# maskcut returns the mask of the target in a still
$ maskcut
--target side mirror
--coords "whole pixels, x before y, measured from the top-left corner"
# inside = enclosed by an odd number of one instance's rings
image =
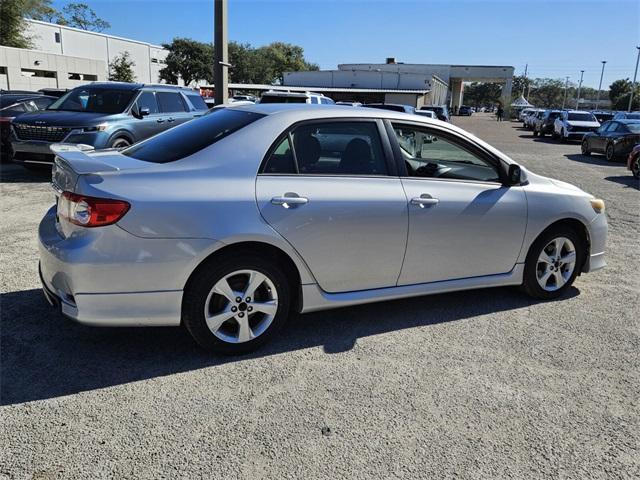
[[[139,109],[139,113],[140,117],[141,118],[150,114],[150,110],[148,107],[144,107]]]
[[[516,164],[510,164],[508,169],[507,176],[507,180],[509,185],[518,185],[522,183],[522,170],[520,166]]]

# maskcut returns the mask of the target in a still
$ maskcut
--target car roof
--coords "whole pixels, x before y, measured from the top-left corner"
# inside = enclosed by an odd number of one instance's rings
[[[635,124],[640,123],[640,119],[628,118],[624,118],[626,119],[618,119],[614,121],[624,124]]]
[[[106,88],[132,91],[144,88],[165,89],[170,90],[193,91],[191,88],[174,85],[147,83],[110,82],[112,81],[105,82],[90,82],[84,85],[78,87],[89,87]]]

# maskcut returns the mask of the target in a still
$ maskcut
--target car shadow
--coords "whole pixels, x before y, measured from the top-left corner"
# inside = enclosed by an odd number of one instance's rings
[[[635,189],[640,191],[640,180],[636,179],[631,174],[623,176],[613,176],[605,177],[605,181],[606,180],[620,184],[624,185],[626,187]]]
[[[0,166],[0,183],[43,183],[51,181],[51,169],[46,169],[30,171],[20,165],[9,163],[2,163]]]
[[[0,331],[0,406],[51,398],[209,367],[303,349],[322,346],[327,355],[353,349],[359,338],[410,328],[423,327],[466,319],[489,313],[524,308],[540,303],[511,288],[494,288],[419,297],[295,316],[275,339],[255,353],[238,357],[220,357],[199,349],[184,329],[176,327],[152,328],[96,328],[79,325],[64,318],[47,304],[39,289],[1,294],[0,301],[2,305]],[[566,294],[571,297],[579,295],[579,290],[574,287]]]
[[[566,154],[565,157],[570,160],[591,165],[608,166],[616,167],[617,166],[625,166],[624,163],[607,161],[604,156],[597,156],[595,155],[587,156],[580,154]]]

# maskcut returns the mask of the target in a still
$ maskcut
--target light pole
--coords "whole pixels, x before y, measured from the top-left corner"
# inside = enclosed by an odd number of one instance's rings
[[[582,81],[583,83],[583,78],[584,70],[581,70],[581,75],[578,88],[576,102],[576,110],[579,110],[579,104],[581,89]]]
[[[638,65],[640,61],[640,46],[635,47],[638,49],[638,54],[635,68],[634,79],[632,85],[632,90],[630,96],[628,107],[628,112],[630,112],[632,107],[632,103],[636,86],[636,81],[638,69]]]
[[[596,109],[600,109],[599,104],[600,93],[602,85],[604,69],[605,69],[606,60],[604,60],[600,63],[602,63],[602,67],[601,74],[598,91],[597,94],[596,105]]]
[[[228,47],[227,24],[227,0],[214,0],[214,46],[215,50],[214,61],[215,104],[219,105],[227,103],[228,99]]]
[[[566,79],[565,83],[564,96],[563,100],[562,109],[564,110],[566,102],[567,96],[568,87],[569,79],[571,77],[567,76]]]

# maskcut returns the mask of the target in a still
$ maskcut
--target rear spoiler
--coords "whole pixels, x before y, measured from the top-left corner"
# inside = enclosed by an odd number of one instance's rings
[[[50,149],[56,156],[56,160],[65,164],[69,168],[79,175],[93,173],[111,172],[120,170],[117,166],[109,164],[101,160],[95,159],[84,153],[95,150],[93,146],[81,144],[68,144],[60,143],[51,145]]]

